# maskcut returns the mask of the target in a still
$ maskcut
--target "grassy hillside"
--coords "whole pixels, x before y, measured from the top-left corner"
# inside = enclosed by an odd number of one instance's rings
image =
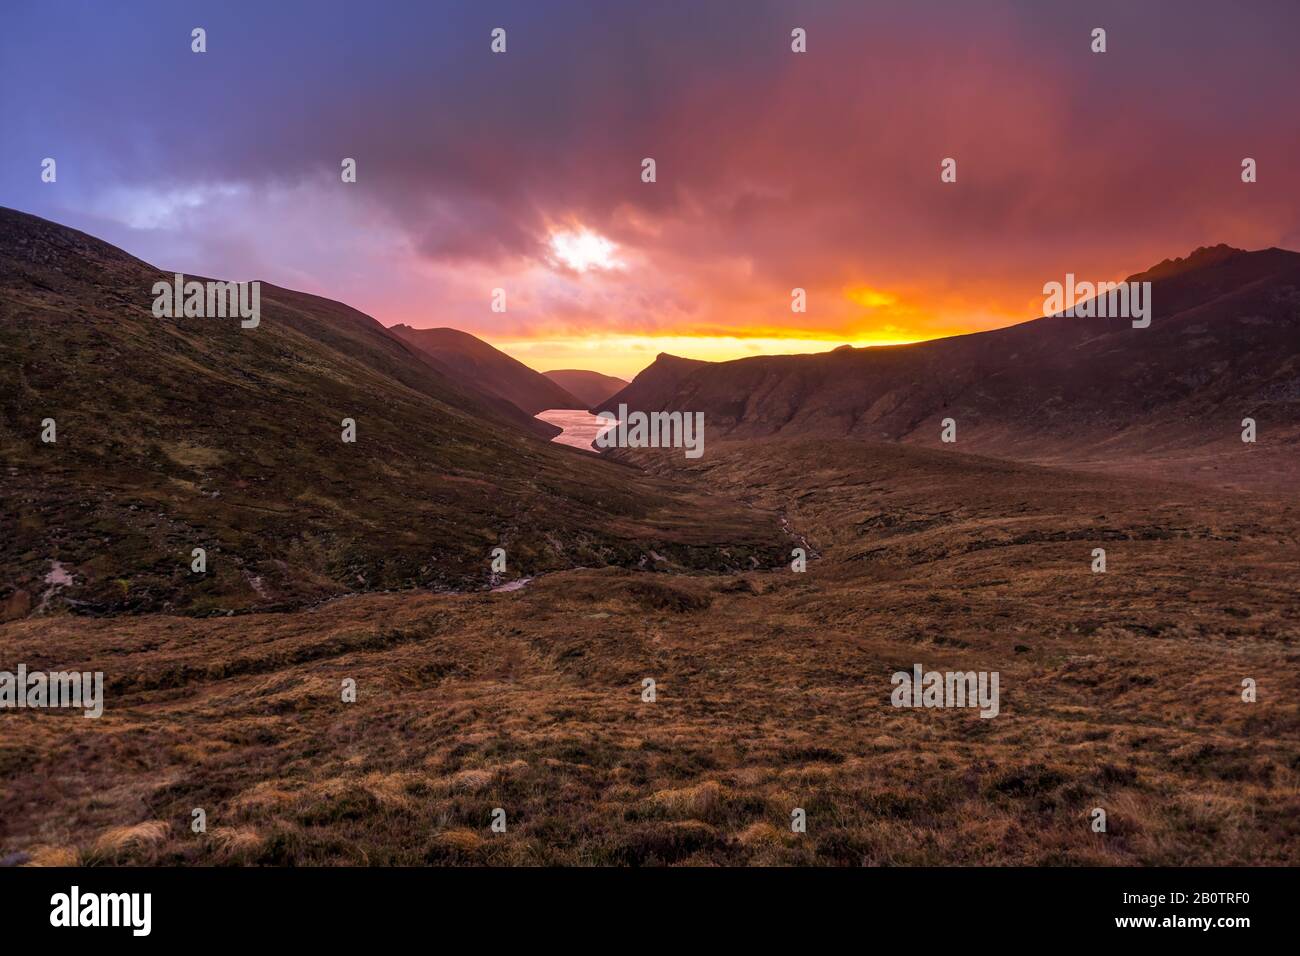
[[[339,303],[263,285],[261,326],[243,330],[236,319],[155,319],[150,311],[159,271],[82,233],[12,211],[0,211],[0,500],[0,611],[12,618],[45,606],[95,613],[173,609],[206,612],[301,605],[346,592],[413,587],[470,588],[488,585],[490,549],[507,548],[507,578],[576,565],[637,564],[653,549],[674,565],[705,568],[748,566],[782,541],[774,522],[690,499],[669,485],[640,480],[627,469],[547,444],[535,431],[555,432],[512,409],[494,409],[466,392],[372,319]],[[207,573],[189,570],[194,547],[207,549]],[[357,442],[341,441],[343,418],[355,419]],[[57,442],[40,441],[45,418],[56,420]]]

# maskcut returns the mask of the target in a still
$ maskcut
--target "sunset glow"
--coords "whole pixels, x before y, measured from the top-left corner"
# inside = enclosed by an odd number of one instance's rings
[[[166,270],[236,279],[256,277],[344,302],[388,325],[461,328],[537,367],[581,367],[629,378],[662,351],[705,360],[917,341],[1025,322],[1043,313],[1043,284],[1069,273],[1115,281],[1203,245],[1300,247],[1299,147],[1290,119],[1290,52],[1261,21],[1243,18],[1219,60],[1192,62],[1186,53],[1220,41],[1223,29],[1208,5],[1185,3],[1178,18],[1183,43],[1168,43],[1166,15],[1147,4],[1116,4],[1107,25],[1125,39],[1121,48],[1098,57],[1068,4],[945,4],[939,17],[922,4],[874,5],[828,1],[799,8],[809,52],[791,53],[789,12],[767,4],[738,17],[731,3],[693,5],[687,31],[669,4],[597,23],[561,1],[554,16],[532,16],[527,5],[502,5],[520,39],[501,57],[465,39],[487,30],[472,5],[382,6],[367,13],[367,48],[344,20],[317,23],[309,47],[293,43],[302,4],[271,4],[240,48],[240,70],[223,72],[222,95],[248,108],[210,111],[202,138],[187,124],[208,87],[157,82],[157,71],[191,77],[193,53],[162,38],[192,26],[167,3],[149,29],[115,31],[109,12],[93,11],[116,41],[98,44],[96,28],[64,36],[49,17],[20,15],[24,44],[0,43],[13,90],[57,49],[61,81],[24,91],[23,110],[64,119],[57,143],[42,124],[8,127],[0,202],[85,229]],[[133,123],[106,123],[92,103],[67,91],[97,88],[130,105]],[[1241,183],[1239,154],[1203,148],[1209,125],[1220,143],[1247,143],[1261,170],[1258,183]],[[211,6],[211,36],[245,35],[238,10]],[[60,158],[58,186],[41,184],[30,163],[52,153]],[[355,157],[356,182],[340,182],[339,162]],[[791,310],[794,288],[806,290],[807,311]],[[507,310],[491,309],[494,288],[506,292]],[[940,179],[943,159],[955,160],[951,181]],[[656,160],[654,181],[642,177],[645,158]]]
[[[905,344],[923,339],[904,337],[855,339],[783,336],[763,337],[682,336],[668,335],[650,336],[612,335],[563,338],[500,340],[493,342],[496,346],[526,364],[539,369],[582,367],[629,379],[661,353],[709,361],[724,361],[761,355],[802,354],[825,352],[844,344],[859,347]]]

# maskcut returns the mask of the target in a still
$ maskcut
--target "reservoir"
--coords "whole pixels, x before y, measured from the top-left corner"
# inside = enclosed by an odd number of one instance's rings
[[[612,426],[611,422],[599,418],[595,415],[581,409],[550,409],[538,413],[535,418],[564,429],[552,441],[596,453],[592,444],[598,434]]]

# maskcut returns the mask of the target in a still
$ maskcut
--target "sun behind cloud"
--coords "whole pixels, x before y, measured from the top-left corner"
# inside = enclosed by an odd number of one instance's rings
[[[550,240],[551,251],[558,261],[577,272],[585,272],[591,270],[614,270],[623,268],[623,264],[615,256],[617,248],[613,242],[589,229],[582,228],[571,230],[562,230],[552,233]]]

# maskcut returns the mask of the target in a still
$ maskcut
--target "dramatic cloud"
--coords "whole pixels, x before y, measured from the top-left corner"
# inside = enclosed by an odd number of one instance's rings
[[[7,146],[0,160],[0,202],[90,230],[163,267],[235,278],[253,276],[346,300],[389,324],[454,325],[504,346],[532,365],[586,366],[629,376],[662,350],[705,358],[911,340],[1026,320],[1041,310],[1041,285],[1068,272],[1115,279],[1203,244],[1300,246],[1295,56],[1280,37],[1297,35],[1300,9],[1280,3],[1234,14],[1215,3],[1116,3],[1072,12],[1029,3],[597,3],[227,4],[158,4],[129,20],[104,7],[46,2],[11,11],[0,44],[0,106]],[[38,181],[43,156],[59,159],[58,184]],[[205,26],[209,53],[190,53],[189,31]],[[790,29],[807,29],[808,53],[790,52]],[[1240,162],[1258,160],[1259,183],[1240,183]],[[509,290],[507,314],[488,309],[494,287]],[[507,53],[490,53],[489,32],[507,29]],[[357,159],[357,183],[339,181],[342,158]],[[1108,52],[1090,52],[1090,31],[1107,29]],[[944,157],[957,159],[957,183],[939,181]],[[790,311],[792,288],[807,290],[807,313]],[[657,182],[641,182],[643,158],[656,159]]]

